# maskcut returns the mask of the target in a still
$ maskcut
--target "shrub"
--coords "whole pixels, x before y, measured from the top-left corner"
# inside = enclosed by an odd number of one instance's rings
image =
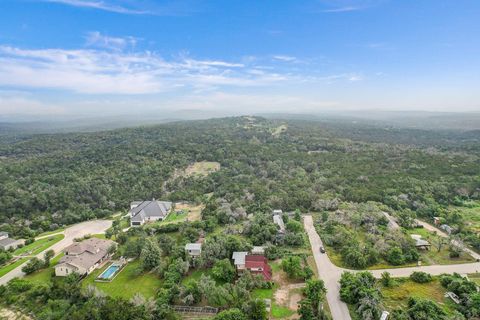
[[[430,274],[423,272],[414,272],[410,275],[410,279],[415,282],[418,283],[427,283],[432,281],[432,277]]]

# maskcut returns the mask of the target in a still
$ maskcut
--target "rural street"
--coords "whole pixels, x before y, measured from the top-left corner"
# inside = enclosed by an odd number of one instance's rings
[[[319,277],[324,281],[327,292],[326,296],[332,316],[334,320],[349,320],[351,319],[349,311],[347,306],[344,302],[340,300],[339,291],[340,288],[339,281],[341,275],[345,270],[334,265],[329,259],[327,254],[320,253],[320,248],[323,244],[314,226],[312,216],[304,216],[304,226],[309,238],[314,258],[317,266]]]
[[[63,249],[72,244],[75,238],[80,238],[86,235],[91,234],[100,234],[105,232],[112,224],[112,220],[92,220],[76,224],[71,226],[65,229],[65,231],[58,233],[60,234],[62,233],[66,236],[61,240],[37,255],[37,257],[43,259],[44,252],[53,249],[56,255],[60,254]],[[6,284],[7,282],[16,277],[22,277],[24,274],[21,269],[27,262],[19,266],[0,278],[0,285]]]
[[[330,308],[332,316],[334,320],[347,320],[351,319],[348,309],[346,304],[340,300],[339,291],[340,287],[339,282],[342,272],[360,272],[357,270],[351,270],[338,267],[331,262],[327,254],[320,253],[320,246],[323,246],[321,239],[315,229],[312,217],[308,215],[304,217],[304,226],[309,238],[314,258],[317,266],[319,277],[324,281],[327,292],[326,298]],[[438,265],[422,266],[416,267],[369,270],[376,278],[380,278],[383,272],[389,272],[392,277],[408,277],[413,271],[421,271],[429,273],[433,275],[439,275],[443,273],[452,273],[467,274],[480,272],[480,262],[451,265]]]

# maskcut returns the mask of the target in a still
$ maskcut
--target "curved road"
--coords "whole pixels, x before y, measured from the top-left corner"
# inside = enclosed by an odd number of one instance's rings
[[[309,238],[313,254],[317,267],[319,276],[325,283],[327,289],[327,293],[326,297],[334,320],[351,320],[351,318],[346,304],[340,300],[339,292],[340,288],[339,282],[342,272],[358,272],[358,270],[351,270],[338,267],[331,262],[327,254],[320,253],[320,247],[324,245],[314,227],[312,216],[304,216],[304,226]],[[380,278],[383,272],[389,272],[392,277],[406,277],[415,271],[421,271],[429,273],[433,275],[439,275],[443,273],[455,273],[463,274],[480,272],[480,262],[475,263],[448,265],[437,265],[402,268],[385,269],[373,270],[369,270],[375,277]]]
[[[89,234],[97,234],[104,233],[112,224],[112,220],[92,220],[73,225],[67,228],[62,232],[56,234],[63,234],[66,236],[62,240],[56,243],[50,247],[35,256],[42,259],[44,254],[45,251],[53,249],[56,255],[60,254],[63,249],[72,244],[74,239],[83,237]],[[21,269],[27,262],[19,266],[0,278],[0,285],[6,284],[7,282],[16,277],[20,277],[25,276]]]

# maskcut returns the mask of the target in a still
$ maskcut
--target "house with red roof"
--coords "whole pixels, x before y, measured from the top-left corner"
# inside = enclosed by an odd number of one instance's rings
[[[268,261],[266,257],[262,255],[246,255],[245,258],[245,269],[249,270],[252,274],[260,274],[263,276],[264,280],[269,281],[272,279],[272,272],[271,268],[268,264]]]

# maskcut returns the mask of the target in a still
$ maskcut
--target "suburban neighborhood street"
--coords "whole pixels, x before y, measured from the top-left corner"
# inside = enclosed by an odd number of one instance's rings
[[[351,270],[339,267],[333,264],[326,253],[320,253],[320,248],[323,244],[314,226],[312,216],[304,216],[304,226],[309,238],[314,258],[317,266],[319,277],[324,281],[327,292],[326,297],[334,320],[346,320],[351,319],[347,306],[344,302],[340,300],[339,292],[340,288],[339,281],[342,273],[346,271],[351,272],[360,272],[357,270]],[[443,273],[451,273],[468,274],[480,272],[480,261],[475,263],[444,265],[436,265],[401,268],[397,268],[373,270],[369,270],[376,278],[380,278],[383,272],[389,272],[392,277],[408,277],[413,271],[422,271],[434,275],[439,275]],[[427,224],[430,230],[437,231],[433,226]],[[479,255],[472,251],[475,255],[472,256],[475,258]],[[464,249],[470,253],[471,249]]]
[[[43,260],[44,252],[48,250],[54,250],[55,254],[56,255],[60,254],[63,249],[72,244],[75,238],[81,238],[89,234],[100,234],[105,232],[112,224],[112,220],[92,220],[70,226],[62,232],[55,234],[60,234],[62,233],[66,236],[60,241],[35,256]],[[6,284],[7,282],[16,277],[22,277],[24,274],[21,269],[27,262],[19,266],[0,278],[0,285]]]

